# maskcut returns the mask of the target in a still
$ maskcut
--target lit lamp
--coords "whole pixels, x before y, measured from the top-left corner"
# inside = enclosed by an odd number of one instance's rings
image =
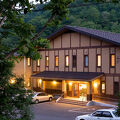
[[[42,83],[42,79],[39,79],[39,83],[41,84]]]
[[[30,86],[30,82],[28,82],[27,86],[28,84],[28,88]]]
[[[94,83],[94,87],[97,88],[97,83]]]
[[[72,82],[69,82],[70,87],[72,84]]]
[[[16,80],[14,79],[10,79],[9,82],[11,84],[15,84],[16,82]]]
[[[54,86],[56,83],[56,81],[53,81]]]

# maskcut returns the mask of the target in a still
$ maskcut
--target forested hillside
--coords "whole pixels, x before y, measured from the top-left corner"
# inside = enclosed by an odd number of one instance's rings
[[[109,3],[99,4],[95,4],[84,6],[82,6],[78,7],[78,5],[80,5],[84,3],[83,0],[78,0],[71,5],[72,6],[77,6],[77,7],[73,7],[69,8],[70,11],[68,15],[68,19],[63,20],[59,25],[54,25],[54,27],[48,27],[47,29],[42,36],[45,37],[49,35],[64,25],[67,25],[78,26],[90,28],[102,30],[114,32],[120,33],[120,4]],[[25,21],[31,23],[36,27],[36,31],[37,31],[42,28],[43,25],[48,18],[49,16],[49,12],[40,11],[38,12],[34,12],[25,16]]]

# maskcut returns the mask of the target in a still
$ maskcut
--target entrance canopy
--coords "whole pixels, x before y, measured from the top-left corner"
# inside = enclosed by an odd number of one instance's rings
[[[41,72],[31,76],[33,78],[49,79],[62,80],[67,80],[82,81],[90,81],[100,77],[103,76],[104,73],[98,72],[69,72],[55,71],[44,71],[42,72]]]

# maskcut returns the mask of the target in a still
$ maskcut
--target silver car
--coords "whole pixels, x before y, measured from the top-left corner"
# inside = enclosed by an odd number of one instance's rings
[[[43,92],[36,92],[33,94],[32,101],[32,102],[37,103],[45,101],[52,101],[53,97],[53,96]]]
[[[116,111],[115,109],[101,109],[99,110],[98,110],[91,114],[78,116],[74,119],[76,120],[120,120],[120,117],[117,116]]]

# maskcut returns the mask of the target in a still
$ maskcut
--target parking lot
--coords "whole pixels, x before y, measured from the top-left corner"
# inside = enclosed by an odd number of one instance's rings
[[[33,104],[32,107],[32,108],[34,115],[34,120],[74,120],[76,116],[80,115],[89,114],[98,109],[102,109],[106,107],[97,107],[93,106],[95,107],[80,106],[68,104],[59,103],[55,103],[54,101],[52,102],[45,102],[37,104]]]

